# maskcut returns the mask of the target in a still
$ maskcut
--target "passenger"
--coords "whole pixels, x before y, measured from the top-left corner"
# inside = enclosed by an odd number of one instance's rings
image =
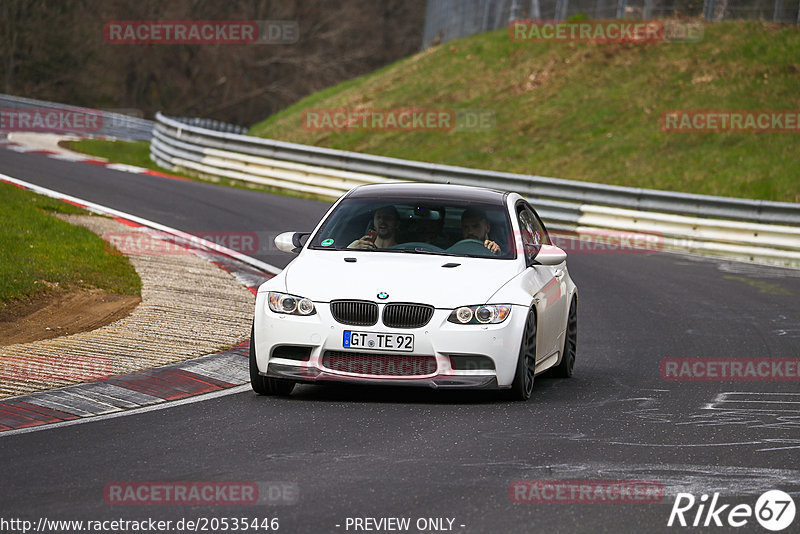
[[[399,215],[395,207],[390,205],[377,209],[374,214],[373,219],[373,225],[375,230],[373,235],[368,234],[351,243],[347,248],[365,249],[388,248],[397,244],[397,234],[399,227]]]
[[[485,212],[475,208],[466,208],[462,214],[461,221],[462,233],[463,239],[475,239],[482,242],[485,247],[494,254],[499,254],[501,250],[499,245],[493,241],[489,240],[489,234],[491,227]]]

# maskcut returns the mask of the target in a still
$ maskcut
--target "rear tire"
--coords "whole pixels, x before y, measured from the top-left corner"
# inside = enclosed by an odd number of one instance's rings
[[[509,394],[510,400],[525,401],[530,398],[534,384],[535,372],[536,346],[537,320],[535,309],[531,308],[527,317],[520,348],[515,376]]]
[[[251,386],[254,391],[259,395],[280,396],[289,396],[294,389],[295,383],[291,381],[266,377],[259,374],[256,357],[254,334],[254,323],[251,332],[249,358],[249,367]]]
[[[551,376],[559,378],[571,378],[574,374],[574,369],[577,347],[577,299],[573,297],[569,310],[566,328],[563,354],[559,365],[552,369]]]

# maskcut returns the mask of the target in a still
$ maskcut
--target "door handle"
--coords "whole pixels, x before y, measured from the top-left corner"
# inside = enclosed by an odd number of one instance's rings
[[[556,277],[559,281],[560,280],[563,278],[564,274],[564,270],[562,269],[556,269],[554,273],[555,279]]]

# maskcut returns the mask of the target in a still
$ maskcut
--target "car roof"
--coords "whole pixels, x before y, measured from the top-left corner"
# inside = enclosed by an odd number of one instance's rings
[[[359,186],[349,192],[346,198],[397,197],[413,197],[417,196],[432,200],[461,200],[497,204],[504,204],[508,193],[501,191],[487,188],[450,184],[442,184],[411,182],[399,182],[386,184],[370,184]]]

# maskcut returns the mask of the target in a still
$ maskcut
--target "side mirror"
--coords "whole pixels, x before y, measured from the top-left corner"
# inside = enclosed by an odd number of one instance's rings
[[[567,257],[566,252],[558,247],[553,245],[542,245],[538,253],[534,258],[534,262],[542,265],[553,266],[558,265],[565,261]]]
[[[302,250],[303,244],[301,241],[302,237],[310,235],[311,232],[284,232],[275,237],[274,242],[277,248],[281,251],[289,253],[298,253]]]

